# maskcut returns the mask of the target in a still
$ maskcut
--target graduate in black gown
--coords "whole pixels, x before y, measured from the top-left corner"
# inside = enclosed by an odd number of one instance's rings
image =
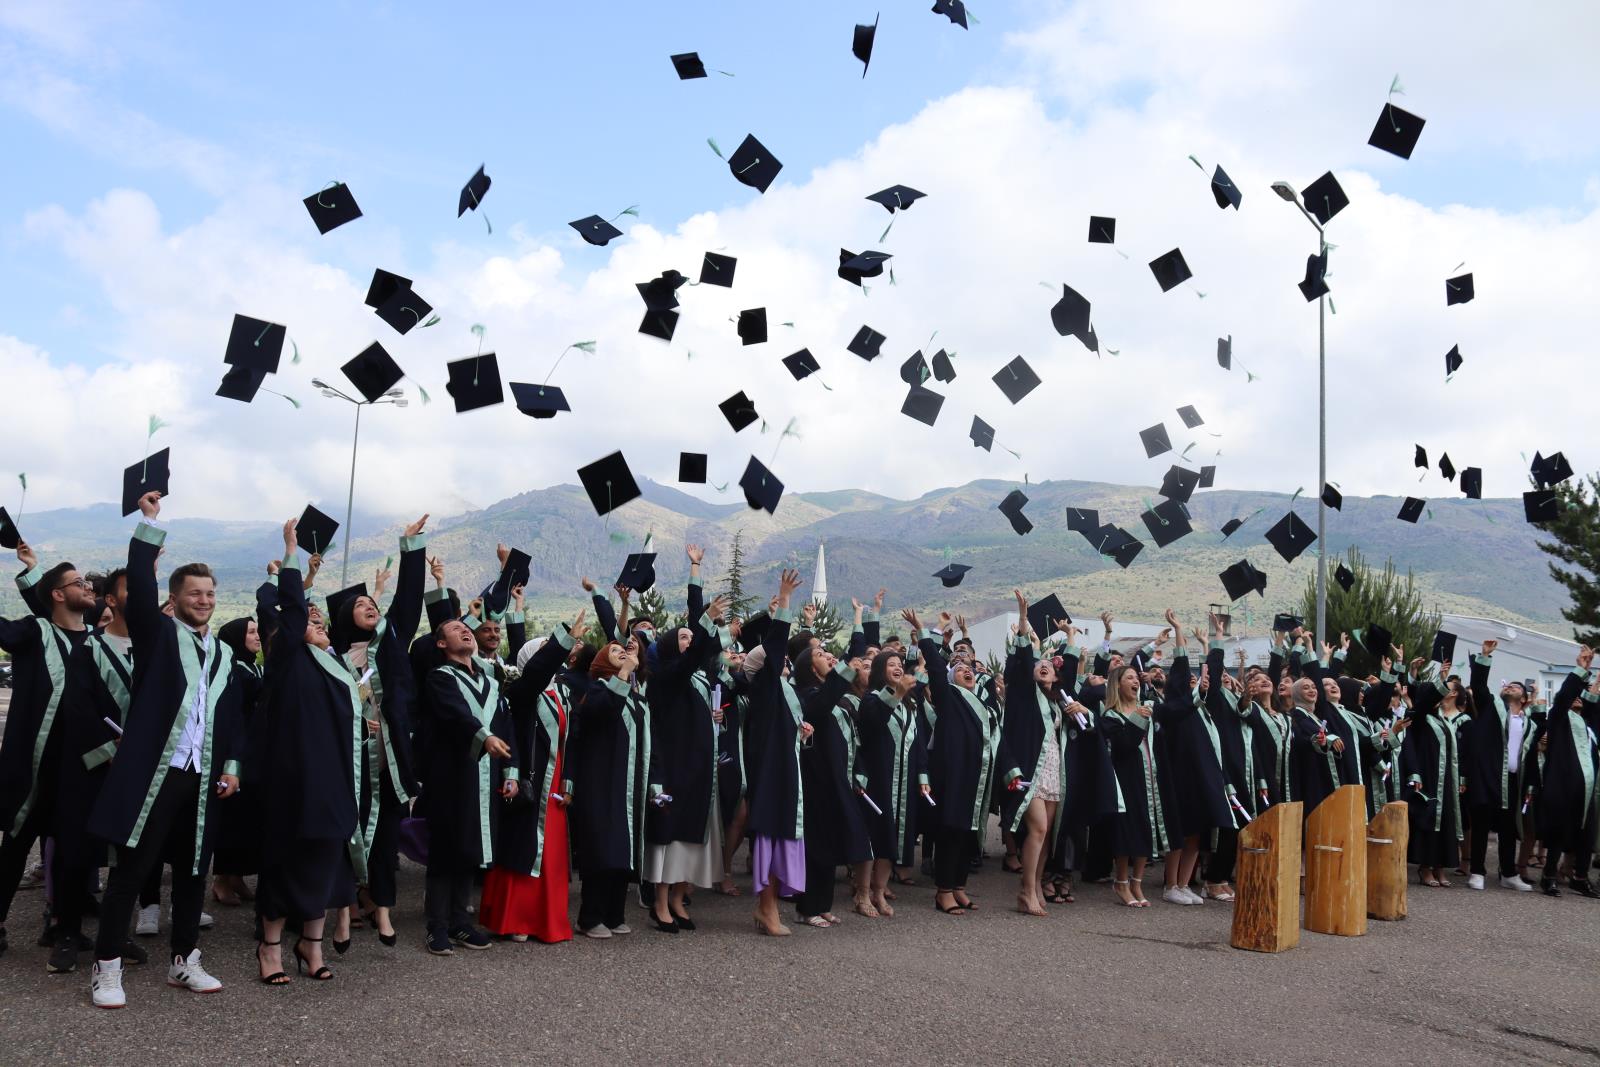
[[[850,867],[855,880],[860,879],[873,855],[865,817],[867,810],[860,797],[865,791],[855,775],[854,759],[856,748],[854,721],[842,703],[864,665],[858,656],[864,643],[858,630],[852,639],[855,660],[840,660],[819,644],[800,650],[791,669],[791,681],[807,724],[813,727],[809,744],[802,747],[801,760],[806,856],[806,886],[796,903],[801,923],[818,928],[839,923],[832,911],[836,869],[842,865]]]
[[[260,815],[258,794],[252,791],[249,795],[242,793],[219,811],[220,824],[213,862],[212,898],[221,904],[234,907],[255,897],[244,876],[259,874]],[[262,648],[259,627],[254,617],[232,619],[218,629],[218,638],[233,651],[235,683],[240,687],[241,722],[247,736],[256,712],[263,681],[263,668],[256,662]]]
[[[1600,693],[1590,683],[1600,684],[1600,677],[1592,669],[1594,650],[1581,645],[1576,658],[1576,666],[1563,681],[1551,703],[1542,736],[1548,738],[1543,758],[1537,806],[1538,837],[1546,847],[1546,864],[1539,886],[1549,896],[1559,895],[1557,876],[1563,854],[1570,859],[1572,875],[1568,886],[1586,896],[1597,895],[1587,877],[1600,818],[1600,794],[1595,780],[1600,771],[1600,756],[1593,737],[1600,728]]]
[[[870,902],[881,915],[894,915],[887,888],[895,866],[908,867],[914,864],[917,816],[921,805],[919,786],[927,781],[925,735],[918,729],[918,714],[910,696],[918,683],[899,652],[881,650],[872,658],[866,692],[861,698],[857,719],[860,736],[858,762],[865,781],[865,791],[879,811],[868,809],[867,818],[873,855],[869,887]]]
[[[1406,729],[1401,758],[1405,773],[1405,794],[1410,824],[1409,861],[1418,865],[1419,883],[1435,887],[1448,884],[1441,876],[1446,865],[1453,865],[1458,857],[1462,834],[1460,766],[1455,732],[1437,712],[1447,691],[1446,684],[1430,667],[1430,676],[1413,669],[1411,725]]]

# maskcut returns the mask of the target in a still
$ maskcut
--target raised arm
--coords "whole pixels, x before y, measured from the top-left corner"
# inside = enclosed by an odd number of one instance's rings
[[[617,641],[617,616],[608,598],[601,593],[590,579],[586,577],[580,579],[584,590],[591,594],[596,619],[608,641]]]
[[[277,575],[277,599],[279,631],[274,640],[273,649],[274,657],[280,660],[287,657],[304,644],[309,615],[302,578],[297,565],[297,519],[290,519],[283,525],[284,563]]]
[[[153,491],[141,497],[138,504],[143,520],[136,527],[129,544],[127,575],[127,621],[131,639],[136,646],[149,647],[164,620],[157,588],[156,562],[167,533],[153,525],[160,512],[160,492]]]
[[[426,550],[427,536],[423,528],[429,516],[425,513],[421,518],[406,528],[400,539],[400,555],[394,596],[386,614],[390,640],[396,640],[408,646],[415,636],[421,621],[427,569]]]
[[[705,609],[701,566],[705,551],[697,544],[687,544],[685,549],[689,564],[689,574],[687,596],[687,614],[691,622],[698,620]]]

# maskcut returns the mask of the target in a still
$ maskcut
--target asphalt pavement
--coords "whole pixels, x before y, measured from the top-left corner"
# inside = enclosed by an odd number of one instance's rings
[[[218,922],[201,940],[206,965],[228,985],[219,995],[200,996],[165,987],[161,939],[147,939],[153,963],[127,970],[128,1009],[104,1012],[89,1005],[87,965],[67,977],[45,973],[46,950],[32,946],[41,893],[22,891],[12,911],[12,950],[0,960],[0,1063],[157,1064],[655,1063],[786,1064],[859,1060],[916,1064],[1058,1063],[1315,1064],[1366,1060],[1386,1063],[1600,1063],[1595,946],[1600,943],[1600,901],[1498,890],[1410,888],[1410,917],[1398,923],[1374,922],[1360,939],[1304,933],[1298,949],[1272,956],[1229,948],[1230,906],[1121,908],[1106,885],[1080,887],[1076,904],[1052,906],[1046,919],[1014,912],[1015,881],[992,858],[970,887],[982,910],[958,918],[935,913],[927,885],[900,887],[895,918],[845,917],[843,926],[775,939],[756,935],[749,900],[696,893],[697,932],[668,936],[647,928],[645,914],[630,902],[631,936],[554,945],[499,943],[488,950],[432,958],[421,945],[421,871],[406,862],[402,872],[398,946],[385,950],[370,931],[358,931],[348,956],[328,955],[336,978],[269,989],[254,981],[250,912],[208,903]]]

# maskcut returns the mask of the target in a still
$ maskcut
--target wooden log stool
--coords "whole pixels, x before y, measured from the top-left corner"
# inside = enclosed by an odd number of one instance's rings
[[[1234,948],[1263,952],[1281,952],[1295,947],[1299,940],[1299,880],[1301,865],[1303,805],[1299,802],[1274,804],[1239,831],[1235,897],[1230,943]]]
[[[1397,801],[1386,804],[1367,827],[1367,911],[1370,918],[1382,920],[1401,920],[1407,916],[1407,857],[1409,834],[1407,803]]]
[[[1306,883],[1305,928],[1316,932],[1346,936],[1362,936],[1367,930],[1367,824],[1365,814],[1365,794],[1362,786],[1353,784],[1339,787],[1314,810],[1306,821]]]

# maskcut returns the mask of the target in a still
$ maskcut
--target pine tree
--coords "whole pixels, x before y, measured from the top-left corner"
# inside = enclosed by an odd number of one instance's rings
[[[735,532],[731,546],[728,569],[722,591],[727,596],[730,603],[729,611],[734,618],[742,619],[748,618],[755,606],[756,598],[746,592],[744,584],[744,553],[742,545],[742,529]]]
[[[1317,634],[1318,641],[1336,645],[1342,632],[1355,636],[1376,623],[1391,632],[1393,643],[1405,650],[1407,659],[1428,655],[1441,618],[1425,608],[1410,569],[1401,579],[1391,558],[1380,572],[1370,566],[1356,547],[1350,546],[1344,562],[1355,578],[1348,592],[1330,576],[1327,592],[1327,634]],[[1379,670],[1379,658],[1389,654],[1388,649],[1366,649],[1359,640],[1353,640],[1343,669],[1347,674],[1362,678]],[[1314,620],[1316,606],[1315,575],[1309,577],[1301,608],[1304,619]]]
[[[845,650],[849,633],[845,620],[832,603],[817,606],[816,614],[809,629],[827,647],[837,655]]]
[[[1600,644],[1600,474],[1592,474],[1587,479],[1567,482],[1555,487],[1561,510],[1556,520],[1537,526],[1552,539],[1538,542],[1539,549],[1569,567],[1548,564],[1550,575],[1567,589],[1572,606],[1562,609],[1562,616],[1574,625],[1574,640],[1592,647]]]

